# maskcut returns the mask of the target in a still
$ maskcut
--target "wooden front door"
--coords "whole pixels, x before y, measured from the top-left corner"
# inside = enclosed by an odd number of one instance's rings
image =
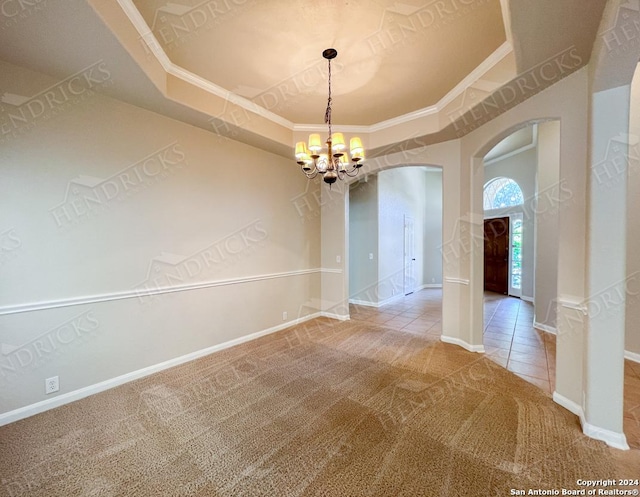
[[[484,289],[503,294],[508,294],[509,274],[509,217],[490,219],[484,221]]]

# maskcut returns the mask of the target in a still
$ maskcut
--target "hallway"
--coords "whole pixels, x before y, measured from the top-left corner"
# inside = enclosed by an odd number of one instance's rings
[[[556,336],[533,328],[533,305],[520,299],[487,292],[484,301],[484,342],[487,358],[504,367],[528,382],[537,386],[550,397],[555,389],[556,351]],[[425,289],[379,308],[368,307],[350,304],[351,319],[370,323],[415,334],[431,336],[436,340],[442,332],[441,289]],[[640,364],[625,359],[625,383],[624,428],[628,444],[634,448],[640,448]]]

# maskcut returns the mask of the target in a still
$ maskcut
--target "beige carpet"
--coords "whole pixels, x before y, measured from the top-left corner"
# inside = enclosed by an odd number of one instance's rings
[[[618,452],[582,435],[576,417],[552,402],[545,393],[484,358],[428,337],[352,322],[340,323],[318,320],[213,355],[5,427],[0,428],[0,496],[189,496],[507,496],[511,489],[576,488],[575,480],[640,476],[638,451]]]

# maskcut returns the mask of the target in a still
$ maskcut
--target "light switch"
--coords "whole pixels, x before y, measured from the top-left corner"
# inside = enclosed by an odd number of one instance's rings
[[[338,255],[336,257],[336,263],[341,263],[341,257],[342,256]]]

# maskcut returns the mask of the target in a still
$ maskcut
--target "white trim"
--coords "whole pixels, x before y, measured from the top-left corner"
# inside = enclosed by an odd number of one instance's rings
[[[533,327],[544,332],[549,333],[555,335],[557,335],[557,328],[553,327],[539,323],[535,321],[533,323]]]
[[[574,414],[582,418],[583,416],[583,411],[581,406],[573,401],[560,394],[555,390],[552,397],[555,402],[569,411]]]
[[[626,437],[624,433],[616,432],[610,430],[597,427],[586,422],[581,415],[581,421],[583,432],[586,436],[594,439],[603,441],[611,447],[622,450],[629,450],[630,448],[626,440]]]
[[[322,312],[318,312],[260,331],[200,350],[144,368],[70,392],[42,401],[4,413],[0,414],[0,426],[8,424],[61,406],[159,372],[206,356],[219,351],[265,336],[319,317],[328,317],[343,320],[348,320],[350,316],[340,316]]]
[[[445,282],[448,283],[452,283],[464,285],[469,285],[470,281],[467,279],[455,278],[449,277],[445,277]]]
[[[562,307],[570,309],[577,310],[581,311],[584,315],[587,315],[587,308],[580,302],[567,300],[565,299],[559,299],[559,302]]]
[[[505,42],[488,57],[451,90],[439,101],[434,105],[420,109],[383,121],[369,125],[343,125],[339,126],[340,130],[349,133],[372,133],[384,130],[399,125],[442,112],[446,107],[465,92],[470,87],[479,80],[482,76],[513,51],[510,42]],[[293,131],[310,132],[322,132],[326,131],[326,125],[316,124],[293,124]]]
[[[624,450],[630,450],[624,434],[597,427],[588,423],[585,418],[583,408],[573,401],[554,391],[553,396],[553,401],[579,417],[583,432],[587,436],[594,439],[603,441],[613,448]]]
[[[460,346],[467,350],[471,352],[480,353],[485,353],[484,345],[472,345],[458,338],[446,336],[447,335],[441,335],[441,341],[445,343],[456,345]]]
[[[293,122],[286,119],[245,98],[230,91],[225,90],[206,79],[172,63],[171,67],[168,73],[191,84],[196,87],[222,98],[227,102],[235,104],[244,109],[290,130],[293,130]]]
[[[322,311],[324,312],[319,313],[321,317],[322,317],[339,320],[340,321],[349,321],[350,319],[350,315],[343,315],[326,312]]]
[[[397,300],[405,297],[405,295],[401,292],[378,303],[377,307],[381,307],[385,305],[389,304]]]
[[[435,105],[421,109],[390,119],[369,126],[369,132],[377,132],[398,125],[441,112],[448,105],[461,95],[474,83],[482,76],[492,68],[513,50],[509,42],[505,42],[490,55],[439,101]]]
[[[117,0],[119,5],[151,52],[155,56],[167,73],[172,75],[223,99],[293,131],[308,131],[325,130],[326,126],[311,124],[296,124],[270,111],[248,99],[221,87],[173,63],[159,43],[152,31],[134,4],[132,0]],[[365,133],[371,133],[416,120],[423,117],[439,113],[448,105],[461,95],[487,72],[514,50],[511,44],[507,40],[491,54],[459,83],[434,105],[370,125],[358,126],[340,126],[340,129],[350,132]]]
[[[54,300],[0,307],[0,316],[28,312],[81,305],[136,298],[142,298],[157,295],[239,284],[311,274],[322,273],[342,273],[341,269],[314,268],[310,269],[251,276],[247,277],[203,282],[163,287],[132,290]]]
[[[360,299],[349,299],[350,304],[379,308],[383,306],[393,302],[406,296],[400,292],[399,294],[395,295],[380,302],[375,303],[375,302],[359,300]]]
[[[531,143],[529,144],[489,160],[483,161],[485,166],[488,166],[500,161],[501,161],[527,151],[536,147],[536,143]]]
[[[360,300],[356,299],[349,299],[349,304],[360,305],[370,307],[375,307],[375,308],[379,307],[379,304],[373,302]]]
[[[421,286],[415,291],[419,291],[425,289],[440,289],[444,286],[441,284],[425,284]]]
[[[153,32],[131,0],[117,0],[121,8],[145,43],[167,73],[185,81],[199,88],[247,110],[293,131],[293,123],[244,97],[238,95],[217,85],[212,82],[185,69],[173,63],[159,43]]]
[[[293,124],[293,132],[306,132],[311,133],[316,132],[325,133],[327,130],[327,124]],[[340,131],[346,133],[371,133],[371,126],[365,125],[339,125]]]
[[[342,274],[343,272],[344,271],[340,268],[320,268],[319,271],[323,273]]]
[[[525,296],[521,295],[520,298],[522,300],[530,303],[534,303],[534,298],[529,296]]]
[[[638,363],[640,363],[640,354],[638,353],[633,352],[629,351],[625,351],[624,354],[624,358],[631,361]]]
[[[165,71],[169,71],[172,63],[168,56],[158,41],[155,35],[131,0],[117,0],[118,3],[123,11],[155,57],[162,66]]]

